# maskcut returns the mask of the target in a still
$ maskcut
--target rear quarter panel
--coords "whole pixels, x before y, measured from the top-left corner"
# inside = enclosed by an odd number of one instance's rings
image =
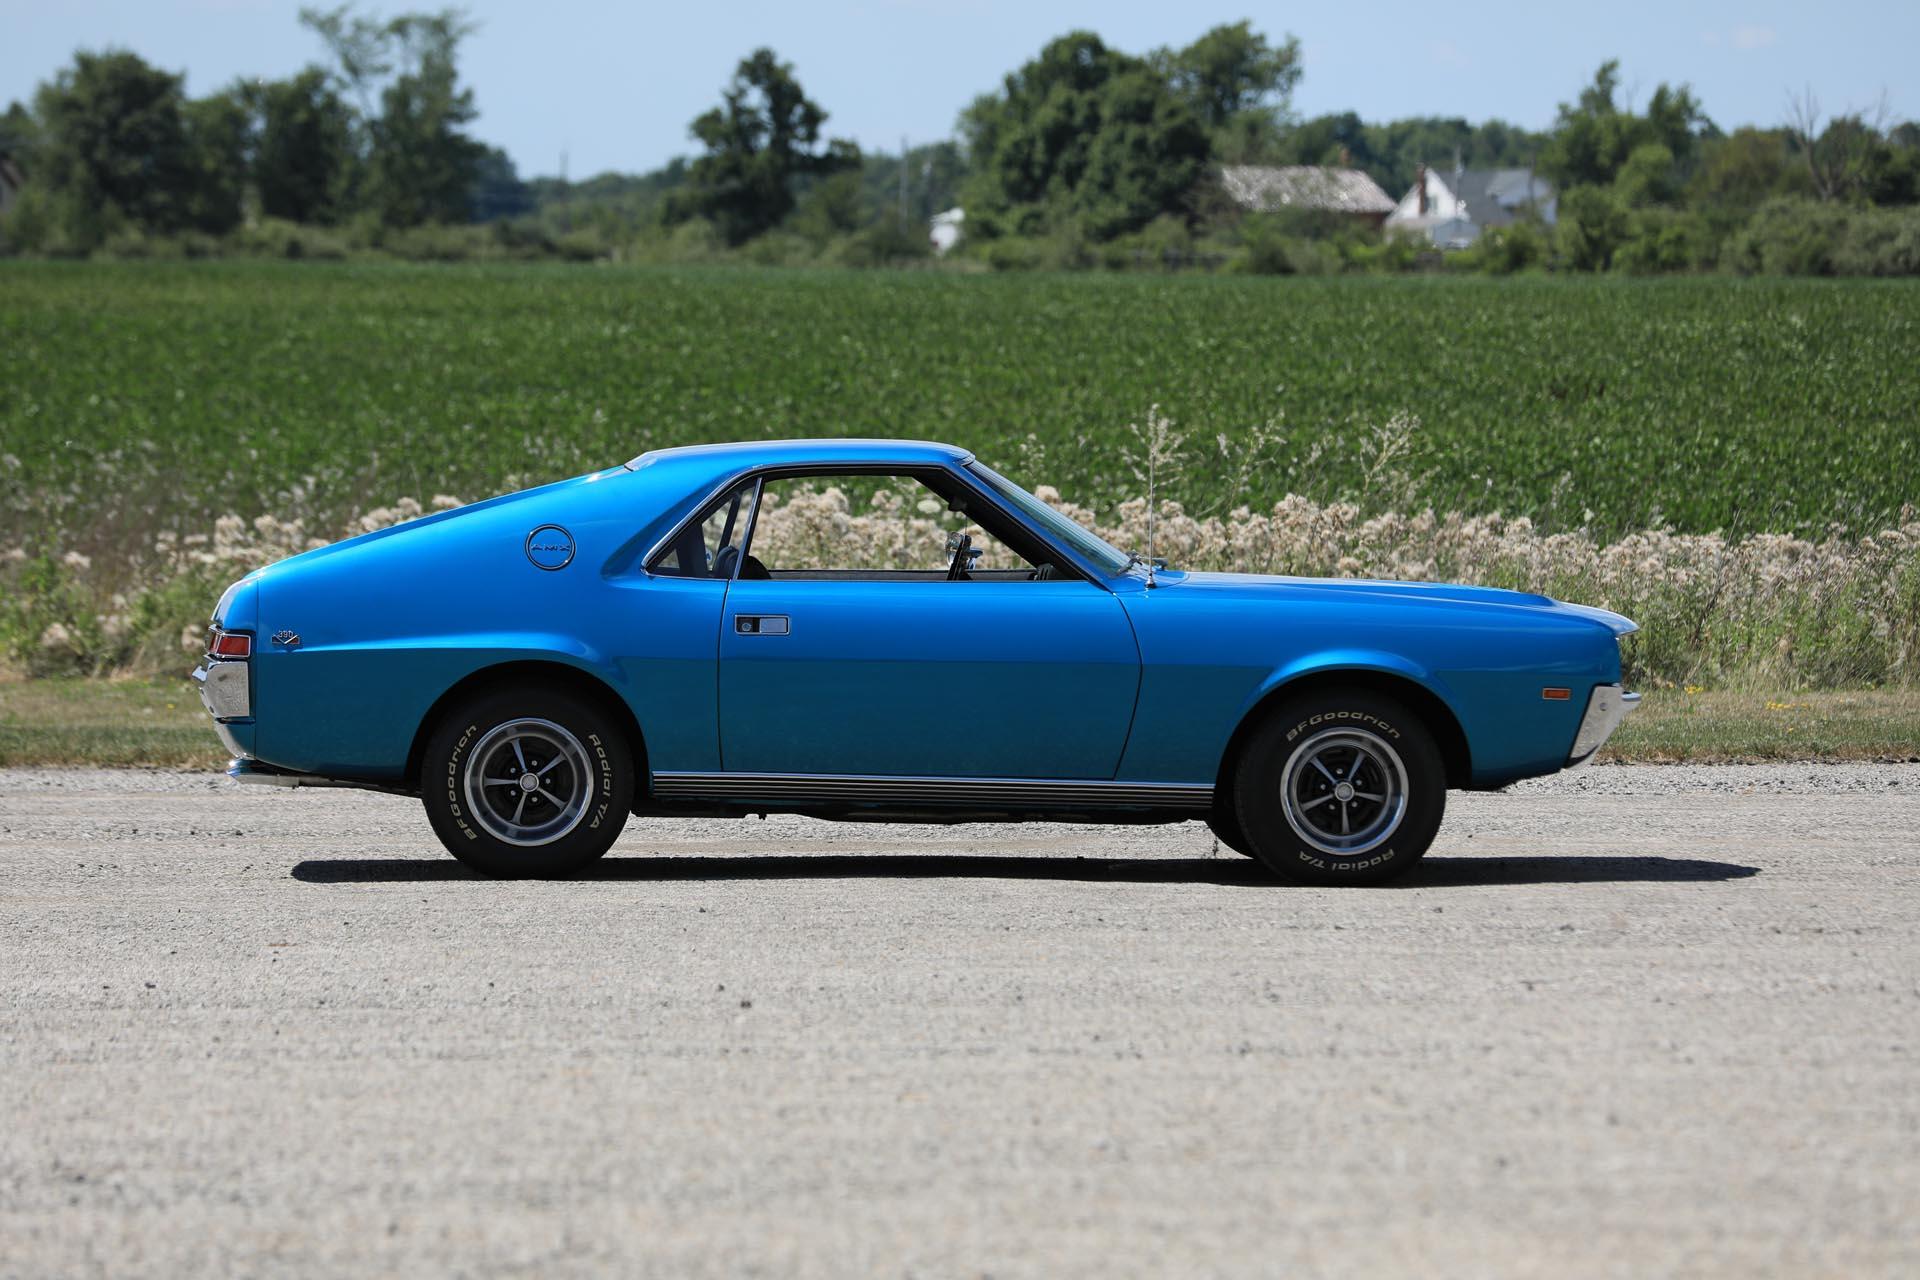
[[[673,475],[641,477],[618,468],[336,545],[267,569],[258,578],[258,629],[264,638],[284,629],[299,634],[297,647],[261,642],[255,670],[255,755],[265,762],[300,771],[384,781],[399,780],[422,720],[444,692],[477,670],[532,659],[570,666],[603,681],[648,728],[648,752],[681,768],[716,768],[714,653],[723,583],[646,580],[638,569],[643,549],[672,518],[674,500],[685,496]],[[542,570],[530,561],[524,548],[530,532],[547,522],[562,525],[575,539],[574,560],[561,570]]]

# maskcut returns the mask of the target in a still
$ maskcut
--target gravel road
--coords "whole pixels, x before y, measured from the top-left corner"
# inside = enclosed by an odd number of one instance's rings
[[[272,1274],[989,1275],[1913,1276],[1920,1273],[1920,766],[1603,768],[1494,796],[1455,796],[1433,856],[1404,887],[1328,890],[1276,886],[1194,824],[1163,828],[856,826],[803,821],[635,823],[595,875],[569,883],[485,883],[441,855],[412,801],[352,793],[255,791],[198,775],[0,771],[0,1273],[23,1276]]]

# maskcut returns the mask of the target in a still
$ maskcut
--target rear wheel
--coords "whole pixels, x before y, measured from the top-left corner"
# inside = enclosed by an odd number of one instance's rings
[[[631,808],[636,769],[625,735],[612,717],[571,693],[536,686],[486,692],[452,709],[427,743],[422,772],[423,801],[435,832],[454,857],[486,874],[505,877],[564,876],[601,857],[614,843]]]
[[[1255,733],[1236,768],[1232,805],[1255,857],[1286,878],[1313,884],[1377,883],[1405,873],[1429,849],[1445,809],[1445,771],[1437,748],[1426,726],[1398,702],[1361,690],[1331,689],[1298,697],[1278,708]]]

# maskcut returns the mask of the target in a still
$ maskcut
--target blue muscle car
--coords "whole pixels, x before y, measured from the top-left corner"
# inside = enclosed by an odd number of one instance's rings
[[[1621,689],[1618,640],[1635,626],[1616,614],[1511,591],[1446,585],[1254,576],[1165,570],[1111,546],[956,447],[919,442],[835,440],[692,447],[652,451],[623,466],[434,515],[290,558],[238,581],[219,600],[198,681],[240,782],[375,788],[421,797],[434,830],[456,858],[492,875],[564,875],[605,854],[631,814],[737,816],[774,811],[863,820],[1207,821],[1223,842],[1297,881],[1375,882],[1408,870],[1434,839],[1448,788],[1487,789],[1585,762],[1638,700]],[[883,569],[838,546],[831,523],[806,525],[807,503],[830,488],[892,502],[919,535],[894,549]]]

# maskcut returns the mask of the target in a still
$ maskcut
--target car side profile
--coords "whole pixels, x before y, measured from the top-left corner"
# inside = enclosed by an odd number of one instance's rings
[[[1434,840],[1449,788],[1491,789],[1586,762],[1638,700],[1622,690],[1619,642],[1635,625],[1618,615],[1519,592],[1453,585],[1201,573],[1162,568],[1113,547],[957,447],[917,441],[774,441],[662,449],[606,470],[441,513],[296,556],[246,576],[219,599],[197,681],[241,783],[365,787],[420,797],[436,834],[457,859],[493,876],[564,876],[606,853],[630,816],[744,816],[774,811],[868,821],[1208,822],[1222,842],[1298,882],[1377,883],[1409,870]],[[833,489],[897,514],[892,543],[860,543],[817,498]]]

